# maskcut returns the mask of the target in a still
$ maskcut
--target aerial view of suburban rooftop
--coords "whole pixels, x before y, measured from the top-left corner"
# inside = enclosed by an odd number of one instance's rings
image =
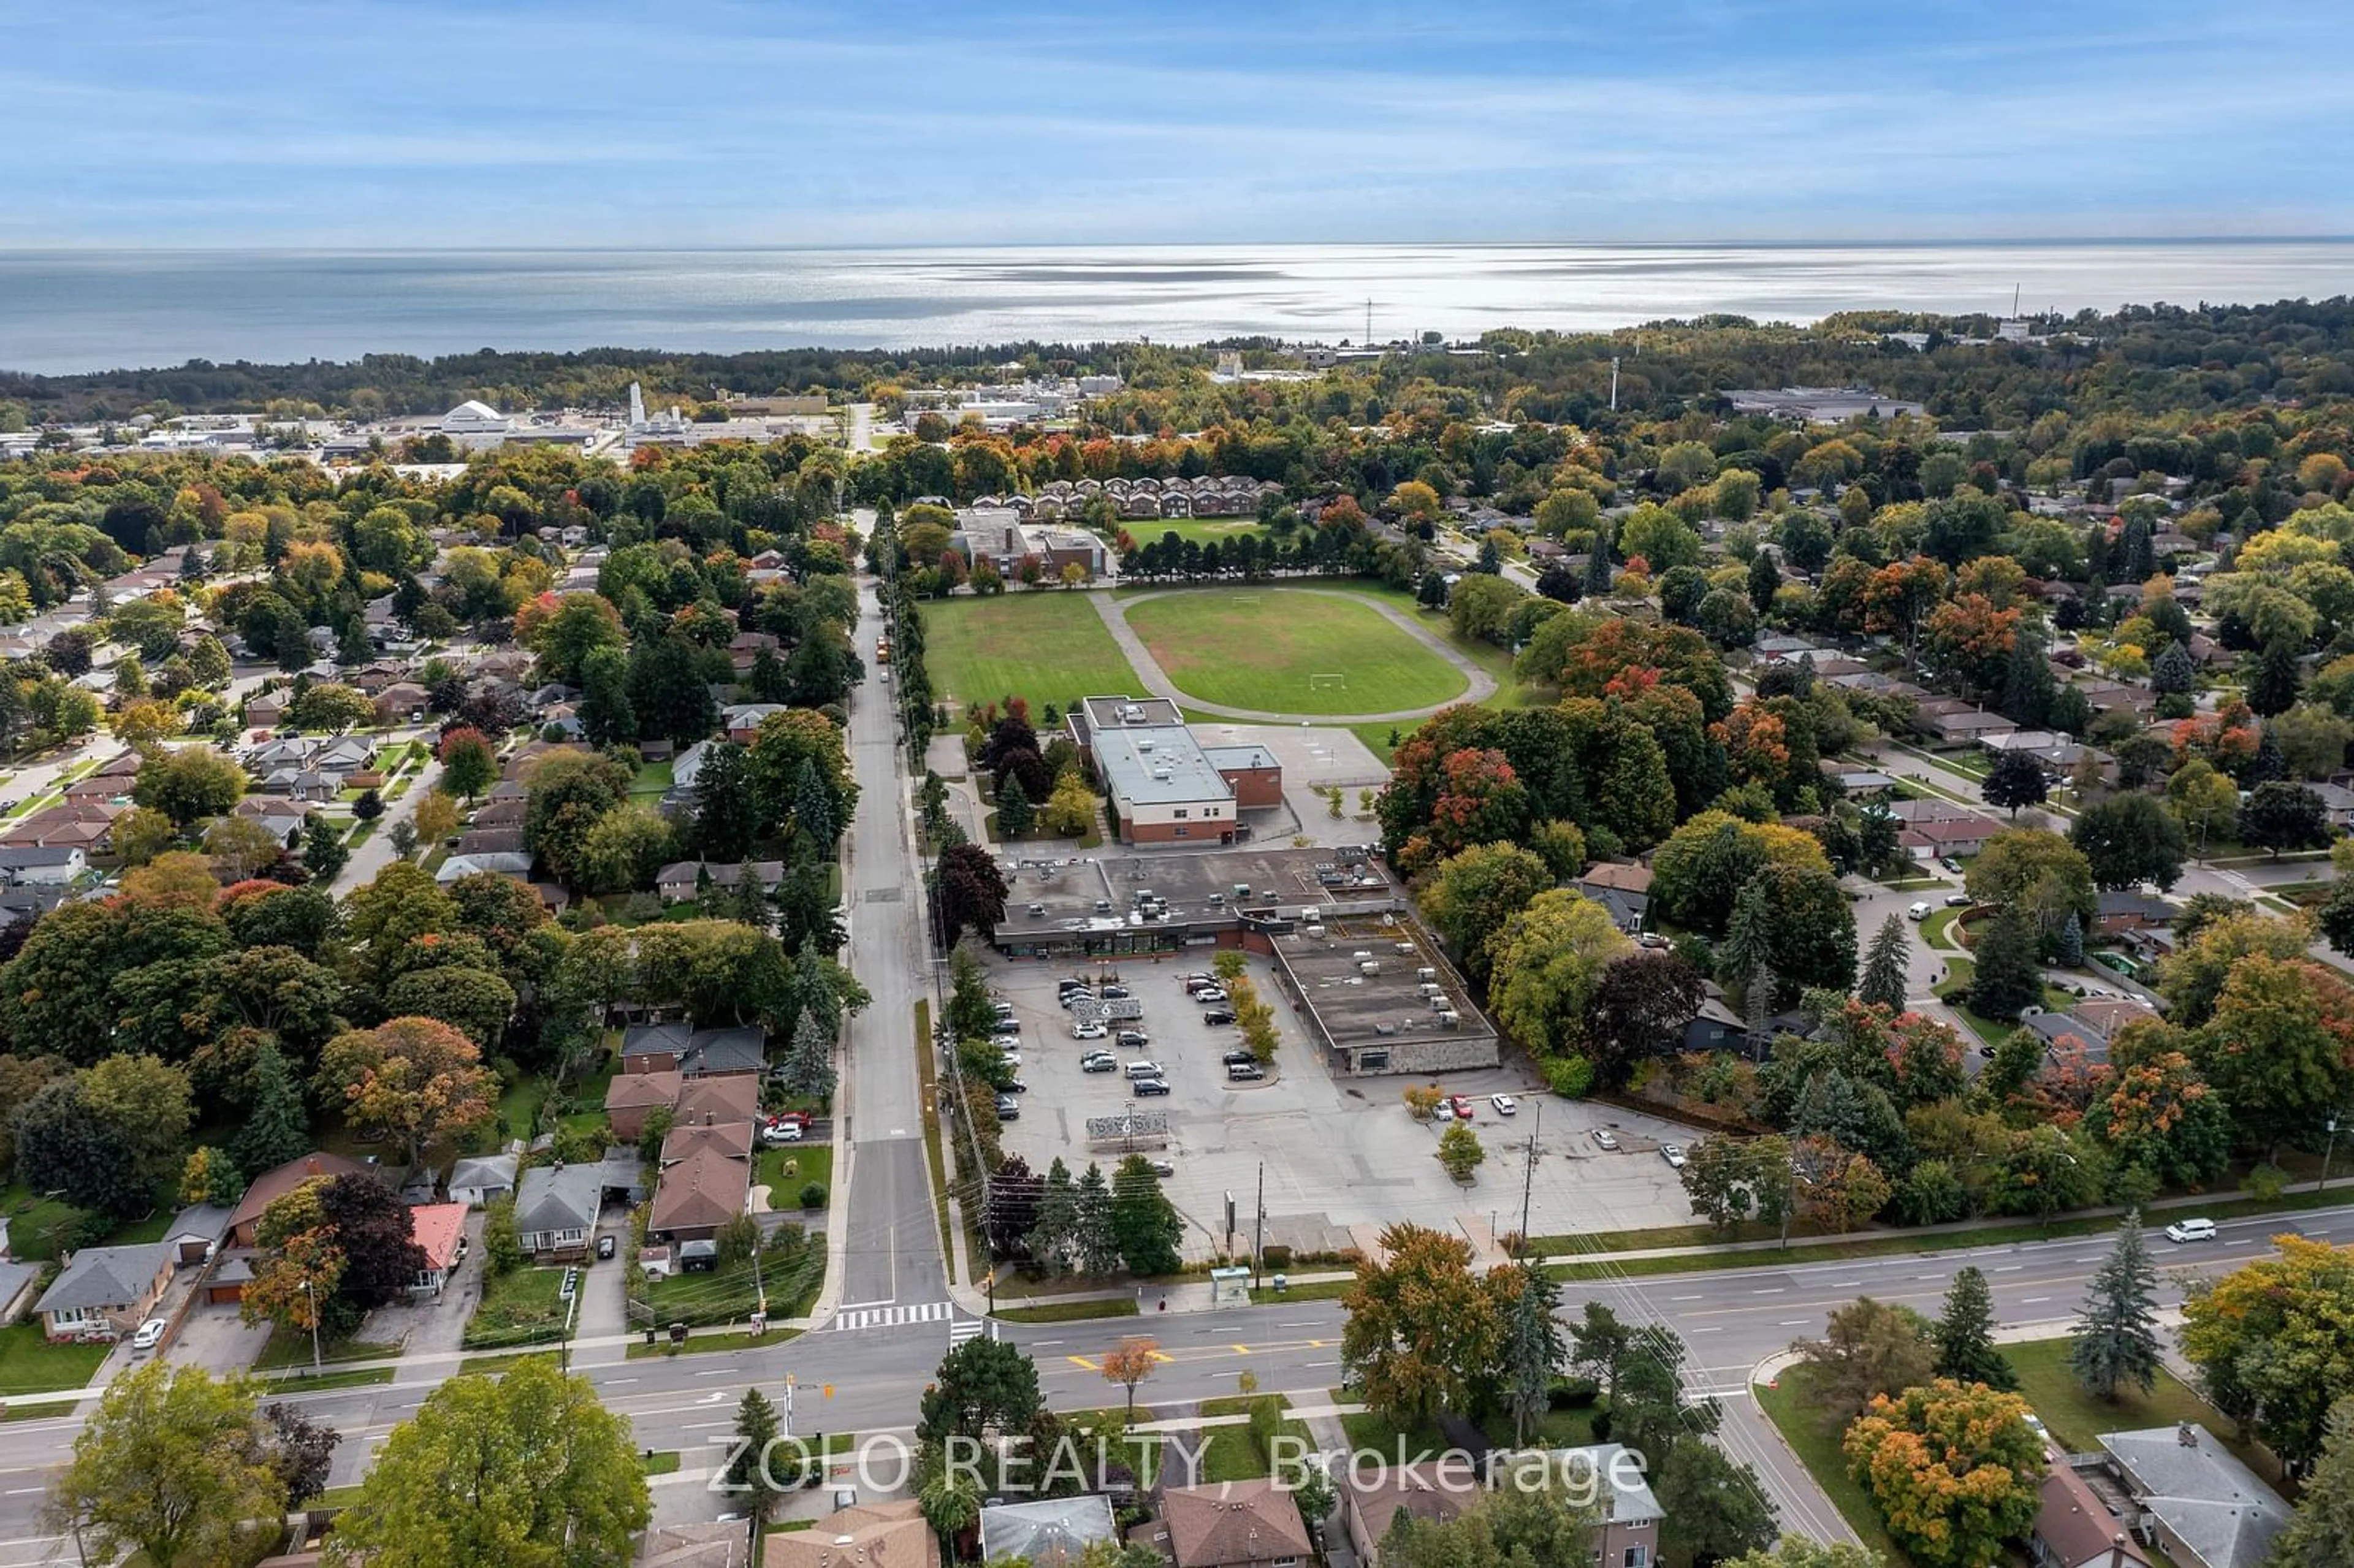
[[[1002,7],[843,16],[798,5],[469,9],[440,0],[94,0],[10,19],[0,80],[35,134],[0,196],[0,1568],[2354,1568],[2354,204],[2307,171],[2354,149],[2329,88],[2285,80],[2268,8],[1539,7]],[[2244,79],[2230,113],[2171,113],[2186,81]]]

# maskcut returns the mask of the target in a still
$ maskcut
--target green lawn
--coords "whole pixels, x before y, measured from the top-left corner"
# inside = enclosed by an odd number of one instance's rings
[[[1188,1445],[1201,1444],[1198,1481],[1204,1484],[1255,1479],[1273,1474],[1274,1456],[1264,1450],[1247,1425],[1204,1428],[1196,1433]],[[1288,1401],[1282,1395],[1262,1395],[1214,1399],[1204,1402],[1199,1412],[1204,1416],[1248,1415],[1257,1398],[1274,1398],[1281,1410],[1288,1411]],[[1316,1446],[1304,1423],[1286,1414],[1278,1420],[1276,1434],[1295,1439],[1299,1446],[1291,1452],[1305,1454]]]
[[[673,787],[674,763],[669,759],[657,762],[640,762],[630,791],[634,796],[662,796]]]
[[[12,1254],[18,1259],[30,1262],[55,1262],[60,1251],[60,1233],[80,1222],[82,1212],[57,1199],[33,1197],[20,1182],[0,1195],[0,1212],[7,1216]]]
[[[258,1372],[310,1366],[313,1356],[313,1342],[310,1334],[277,1328],[251,1366]],[[377,1342],[359,1340],[326,1341],[320,1346],[320,1360],[325,1362],[389,1359],[398,1356],[402,1348],[398,1342]]]
[[[958,708],[970,702],[988,703],[1016,694],[1029,699],[1034,723],[1048,702],[1060,707],[1087,695],[1140,694],[1143,686],[1087,599],[1076,593],[1039,592],[927,602],[923,607],[926,670],[939,700]]]
[[[762,1150],[758,1157],[755,1182],[770,1187],[769,1202],[771,1208],[799,1210],[802,1187],[813,1181],[827,1188],[830,1195],[832,1185],[832,1149],[822,1141]],[[785,1167],[790,1163],[797,1168],[788,1175]]]
[[[2019,1377],[2020,1390],[2062,1446],[2073,1454],[2097,1451],[2097,1435],[2194,1422],[2202,1425],[2261,1476],[2278,1481],[2278,1467],[2260,1446],[2236,1440],[2236,1427],[2163,1367],[2150,1395],[2129,1392],[2114,1405],[2096,1399],[2081,1388],[2069,1366],[2070,1341],[2066,1338],[2005,1344],[1999,1347]]]
[[[1214,541],[1222,542],[1242,535],[1258,535],[1267,539],[1261,524],[1254,517],[1123,521],[1120,526],[1140,545],[1159,543],[1166,534],[1173,532],[1182,539],[1205,544]]]
[[[483,1295],[467,1325],[462,1342],[466,1349],[493,1349],[556,1341],[562,1334],[567,1305],[560,1294],[565,1268],[519,1268],[503,1276],[487,1277]]]
[[[38,1322],[29,1321],[0,1329],[0,1396],[65,1390],[87,1386],[112,1349],[106,1343],[50,1345],[46,1340]]]
[[[1057,1301],[1029,1307],[1010,1307],[1002,1308],[994,1315],[1003,1319],[1024,1323],[1039,1323],[1097,1319],[1138,1316],[1138,1304],[1132,1297],[1121,1296],[1114,1298]]]
[[[779,1347],[801,1336],[802,1330],[791,1329],[774,1329],[758,1335],[748,1330],[689,1336],[683,1345],[673,1347],[665,1335],[658,1335],[654,1345],[639,1342],[626,1347],[625,1359],[634,1360],[678,1354],[722,1352]]]
[[[1866,1489],[1850,1477],[1840,1448],[1842,1424],[1824,1420],[1812,1393],[1810,1371],[1800,1366],[1783,1372],[1774,1388],[1762,1383],[1753,1385],[1753,1393],[1796,1454],[1829,1496],[1866,1548],[1878,1552],[1893,1564],[1907,1563],[1887,1532],[1876,1505]]]
[[[664,1329],[673,1322],[685,1322],[690,1328],[716,1326],[746,1320],[758,1307],[763,1290],[771,1321],[799,1316],[814,1298],[823,1279],[825,1250],[790,1224],[762,1252],[757,1274],[751,1259],[728,1264],[710,1272],[681,1273],[631,1286],[632,1293],[648,1303],[653,1325]]]
[[[1312,715],[1405,709],[1449,701],[1467,690],[1463,674],[1354,596],[1341,593],[1240,588],[1175,591],[1129,603],[1128,621],[1183,693],[1200,700],[1280,714]]]
[[[1444,1450],[1449,1444],[1435,1425],[1402,1427],[1367,1411],[1340,1417],[1353,1449],[1375,1449],[1390,1463],[1397,1463],[1402,1451],[1407,1460]],[[1538,1423],[1531,1445],[1546,1448],[1587,1446],[1594,1442],[1591,1407],[1549,1410]],[[1511,1416],[1500,1413],[1486,1418],[1480,1427],[1492,1445],[1510,1446],[1513,1436]],[[1343,1391],[1334,1391],[1334,1401],[1344,1403],[1356,1398]]]

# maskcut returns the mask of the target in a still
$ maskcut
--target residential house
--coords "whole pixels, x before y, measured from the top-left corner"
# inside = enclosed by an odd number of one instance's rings
[[[2018,727],[2015,722],[1999,714],[1971,709],[1964,711],[1924,715],[1924,722],[1939,743],[1956,746],[1983,741],[1989,736],[2009,733]]]
[[[1916,858],[1924,860],[1977,854],[1990,836],[2002,830],[2002,823],[1974,816],[1914,821],[1899,831],[1899,843]]]
[[[466,1254],[465,1224],[471,1210],[466,1203],[454,1202],[444,1203],[425,1203],[409,1208],[413,1237],[424,1253],[426,1261],[409,1287],[411,1295],[439,1297]]]
[[[2145,1002],[2131,997],[2108,998],[2094,997],[2079,1001],[2070,1010],[2073,1016],[2106,1038],[2111,1038],[2133,1022],[2156,1022],[2160,1016],[2156,1010]]]
[[[1631,932],[1640,930],[1648,907],[1654,872],[1647,865],[1600,861],[1586,870],[1579,883],[1579,892],[1607,908],[1619,930]]]
[[[175,1217],[164,1238],[175,1247],[176,1263],[182,1266],[201,1265],[212,1257],[228,1235],[234,1211],[217,1204],[196,1204],[184,1208]]]
[[[305,827],[306,808],[283,796],[253,793],[239,800],[233,811],[233,816],[258,823],[290,848]]]
[[[665,903],[684,902],[699,896],[705,875],[714,892],[728,892],[736,888],[748,870],[757,878],[764,891],[773,893],[782,881],[786,871],[781,862],[716,863],[699,862],[678,862],[663,867],[656,875],[655,891]]]
[[[2128,1531],[2127,1522],[2115,1516],[2062,1455],[2047,1452],[2048,1467],[2041,1488],[2041,1504],[2028,1542],[2034,1568],[2150,1568],[2147,1555]]]
[[[282,723],[289,702],[283,692],[267,692],[249,697],[244,707],[244,723],[247,727],[258,730],[274,729]]]
[[[1129,1541],[1159,1549],[1180,1568],[1294,1568],[1314,1561],[1314,1547],[1291,1492],[1265,1478],[1218,1484],[1161,1488],[1159,1493],[1161,1517],[1132,1530]]]
[[[257,1231],[261,1216],[273,1201],[311,1180],[364,1173],[376,1174],[373,1168],[330,1152],[315,1151],[275,1168],[253,1179],[231,1213],[228,1224],[228,1244],[240,1249],[257,1245]]]
[[[684,1080],[676,1101],[674,1125],[681,1128],[731,1124],[750,1127],[759,1119],[759,1079],[750,1075],[731,1074],[719,1075],[704,1075]]]
[[[1659,1555],[1659,1534],[1664,1513],[1648,1482],[1642,1457],[1621,1444],[1606,1443],[1552,1451],[1517,1451],[1497,1454],[1489,1463],[1491,1486],[1505,1486],[1524,1479],[1529,1486],[1558,1485],[1576,1495],[1593,1494],[1597,1505],[1596,1562],[1604,1568],[1653,1568]]]
[[[2108,1061],[2109,1035],[2072,1012],[2040,1010],[2022,1014],[2020,1023],[2044,1040],[2048,1053],[2055,1056],[2080,1049],[2086,1064],[2100,1065]]]
[[[1382,1466],[1368,1470],[1351,1466],[1342,1478],[1340,1500],[1344,1532],[1357,1561],[1370,1568],[1381,1568],[1381,1547],[1402,1512],[1422,1522],[1447,1522],[1461,1515],[1481,1494],[1463,1469],[1441,1462],[1418,1466]]]
[[[514,1196],[519,1158],[511,1152],[493,1155],[459,1159],[452,1167],[447,1185],[451,1202],[474,1208],[483,1207],[502,1198]]]
[[[1842,762],[1830,758],[1822,758],[1819,764],[1819,770],[1824,778],[1836,785],[1844,796],[1870,795],[1894,789],[1897,781],[1891,776],[1877,769]]]
[[[749,1568],[751,1538],[741,1521],[721,1520],[652,1525],[646,1532],[635,1561],[640,1568]]]
[[[89,870],[88,857],[80,844],[69,844],[51,846],[0,844],[0,880],[10,885],[63,886],[69,884]]]
[[[765,1568],[940,1568],[939,1540],[923,1516],[918,1501],[912,1498],[843,1508],[825,1517],[817,1529],[768,1535],[763,1542]]]
[[[459,834],[452,852],[460,856],[504,855],[518,855],[526,853],[525,831],[522,826],[474,827]]]
[[[86,1247],[72,1255],[62,1272],[36,1303],[50,1341],[109,1340],[131,1332],[150,1315],[168,1286],[175,1267],[178,1249],[167,1241],[126,1245]]]
[[[754,1151],[754,1128],[750,1121],[716,1121],[690,1123],[682,1122],[664,1135],[657,1163],[663,1168],[684,1161],[706,1150],[729,1159],[750,1161]]]
[[[663,1165],[657,1179],[647,1223],[648,1239],[670,1244],[713,1239],[719,1229],[748,1207],[752,1169],[749,1158],[749,1126],[679,1128],[665,1140]],[[673,1162],[671,1139],[678,1139],[684,1156]],[[738,1139],[746,1151],[741,1158],[733,1151]]]
[[[435,873],[435,881],[445,885],[471,874],[488,873],[521,879],[525,878],[532,867],[533,858],[529,853],[485,852],[474,854],[451,854]]]
[[[429,694],[425,687],[412,682],[397,681],[384,686],[375,696],[378,723],[387,725],[416,721],[423,715],[429,701]]]
[[[981,1559],[985,1563],[1022,1559],[1036,1568],[1076,1568],[1087,1548],[1098,1542],[1116,1549],[1119,1539],[1108,1499],[1099,1493],[983,1506],[978,1522]]]
[[[604,1173],[600,1163],[535,1167],[524,1171],[517,1190],[515,1221],[524,1250],[536,1255],[575,1256],[586,1254],[602,1205]]]
[[[676,1103],[684,1078],[675,1070],[646,1072],[625,1071],[616,1075],[609,1085],[604,1103],[614,1139],[633,1144],[643,1131],[648,1118],[657,1109],[671,1109]]]
[[[2327,820],[2332,827],[2341,830],[2354,828],[2354,790],[2336,782],[2312,783],[2308,786],[2322,801]]]
[[[2289,1506],[2200,1424],[2184,1423],[2178,1425],[2099,1435],[2098,1441],[2139,1512],[2136,1530],[2181,1568],[2257,1568],[2268,1560],[2274,1539],[2292,1519]]]
[[[11,1261],[0,1261],[0,1328],[18,1322],[32,1305],[36,1297],[36,1290],[44,1270],[40,1265]]]
[[[1746,1050],[1748,1044],[1747,1022],[1728,1005],[1722,993],[1711,983],[1706,987],[1700,1008],[1685,1025],[1678,1050],[1684,1053]]]
[[[761,724],[769,716],[789,711],[784,705],[759,703],[730,705],[721,712],[721,726],[728,739],[748,743],[757,738]]]
[[[108,800],[84,797],[69,799],[24,819],[0,837],[0,843],[19,846],[78,846],[90,853],[101,852],[109,845],[113,820],[132,808]]]
[[[677,1071],[688,1078],[735,1074],[758,1075],[766,1066],[765,1034],[757,1027],[694,1030],[684,1022],[631,1026],[623,1035],[623,1073]]]
[[[2121,936],[2130,932],[2170,927],[2180,912],[2178,906],[2165,899],[2129,890],[2100,892],[2097,895],[2094,931],[2102,936]]]

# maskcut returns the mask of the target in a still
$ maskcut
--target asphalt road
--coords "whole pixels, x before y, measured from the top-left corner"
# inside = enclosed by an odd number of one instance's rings
[[[1596,1298],[1628,1315],[1656,1314],[1686,1339],[1694,1389],[1727,1394],[1727,1445],[1765,1471],[1791,1527],[1839,1537],[1836,1522],[1804,1518],[1809,1489],[1775,1485],[1778,1444],[1756,1422],[1745,1395],[1747,1375],[1759,1361],[1822,1330],[1829,1310],[1862,1294],[1933,1311],[1956,1267],[1974,1263],[1989,1275],[1999,1322],[2065,1331],[2090,1275],[2108,1250],[2105,1238],[2091,1237],[1809,1265],[1721,1270],[1566,1287],[1568,1313]],[[778,1393],[789,1372],[800,1382],[794,1431],[904,1432],[947,1340],[938,1321],[813,1332],[776,1350],[651,1359],[586,1369],[608,1406],[631,1417],[643,1446],[695,1453],[728,1432],[742,1388],[756,1381]],[[1322,1404],[1338,1381],[1342,1312],[1336,1301],[1302,1302],[1064,1325],[1001,1325],[1002,1336],[1033,1352],[1050,1404],[1071,1410],[1117,1403],[1120,1390],[1102,1378],[1097,1361],[1125,1333],[1153,1333],[1166,1359],[1139,1392],[1139,1403],[1162,1407],[1236,1393],[1238,1372],[1254,1372],[1265,1392],[1289,1393],[1300,1404]],[[51,1466],[79,1426],[75,1417],[0,1424],[0,1567],[70,1559],[70,1544],[42,1534],[36,1520]],[[2179,1305],[2186,1275],[2231,1268],[2267,1252],[2269,1237],[2287,1230],[2343,1245],[2354,1241],[2354,1205],[2278,1218],[2224,1222],[2218,1243],[2181,1249],[2153,1240],[2167,1273],[2160,1305]],[[417,1367],[410,1383],[292,1396],[290,1400],[344,1432],[347,1443],[376,1443],[430,1393],[433,1368]]]
[[[838,1286],[826,1293],[839,1322],[887,1328],[896,1322],[928,1321],[944,1349],[949,1301],[923,1144],[925,1113],[914,1052],[913,1007],[928,990],[931,969],[922,919],[922,876],[915,849],[904,759],[890,688],[882,683],[878,676],[851,705],[848,739],[860,798],[848,832],[843,880],[850,933],[846,959],[873,1001],[849,1025],[840,1117],[848,1167],[835,1173],[848,1198]],[[883,626],[872,588],[863,592],[858,643],[869,650]]]

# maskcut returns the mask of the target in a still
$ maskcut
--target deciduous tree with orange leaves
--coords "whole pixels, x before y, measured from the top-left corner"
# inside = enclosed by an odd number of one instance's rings
[[[348,1032],[329,1042],[322,1054],[318,1079],[323,1097],[342,1107],[352,1124],[401,1139],[411,1165],[438,1139],[481,1124],[492,1116],[496,1077],[481,1065],[479,1049],[460,1031],[433,1019],[396,1018],[372,1030]]]
[[[1980,1568],[2001,1560],[2006,1542],[2024,1535],[2039,1512],[2044,1465],[2041,1441],[2027,1425],[2028,1404],[2022,1398],[1981,1385],[1938,1379],[1932,1383],[1874,1398],[1849,1429],[1842,1445],[1852,1478],[1870,1490],[1890,1532],[1918,1568]]]

